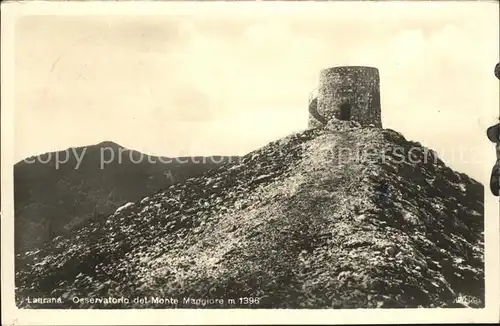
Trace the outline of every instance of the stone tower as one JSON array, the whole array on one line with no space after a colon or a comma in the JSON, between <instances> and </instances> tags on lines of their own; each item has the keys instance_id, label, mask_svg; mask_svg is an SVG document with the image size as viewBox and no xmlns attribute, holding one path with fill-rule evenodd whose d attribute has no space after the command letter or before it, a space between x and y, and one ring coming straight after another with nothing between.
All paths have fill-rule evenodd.
<instances>
[{"instance_id":1,"label":"stone tower","mask_svg":"<svg viewBox=\"0 0 500 326\"><path fill-rule=\"evenodd\" d=\"M373 125L380 128L382 127L381 117L380 94L380 82L378 68L359 66L342 66L338 67L327 68L321 71L317 96L310 99L309 108L309 128L315 128L325 124L334 117L340 120L353 120L358 122L363 126Z\"/></svg>"}]
</instances>

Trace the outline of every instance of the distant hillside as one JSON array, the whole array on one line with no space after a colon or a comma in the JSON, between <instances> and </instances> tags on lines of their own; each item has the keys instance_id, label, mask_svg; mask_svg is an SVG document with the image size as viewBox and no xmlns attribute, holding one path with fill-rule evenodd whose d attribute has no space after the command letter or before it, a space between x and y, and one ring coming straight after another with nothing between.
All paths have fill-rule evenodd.
<instances>
[{"instance_id":1,"label":"distant hillside","mask_svg":"<svg viewBox=\"0 0 500 326\"><path fill-rule=\"evenodd\" d=\"M19 162L14 167L15 233L15 244L16 254L39 248L43 244L59 235L70 234L85 221L92 218L97 219L107 216L124 203L137 200L172 184L200 174L216 166L218 162L232 160L228 157L198 158L184 158L148 157L139 152L126 149L112 142L104 142L100 144L48 153ZM61 161L69 160L65 163L56 164L56 156ZM50 162L40 163L45 161L50 157ZM82 159L78 167L78 158Z\"/></svg>"},{"instance_id":2,"label":"distant hillside","mask_svg":"<svg viewBox=\"0 0 500 326\"><path fill-rule=\"evenodd\" d=\"M247 155L240 162L224 164L199 176L171 186L105 218L85 222L77 236L63 236L39 251L16 257L17 304L21 307L127 308L172 307L169 303L133 303L133 297L178 298L178 307L329 308L420 307L461 307L460 298L471 298L476 307L484 306L483 185L463 174L453 171L418 143L408 141L395 131L360 126L355 123L338 121L323 129L313 129L281 139ZM74 302L71 298L103 298L109 296L130 298L130 303ZM63 302L43 305L27 302L27 297L61 297ZM185 302L183 298L213 299L204 303ZM399 162L399 154L410 158ZM237 298L251 298L242 303ZM237 299L236 304L231 304L229 299Z\"/></svg>"}]
</instances>

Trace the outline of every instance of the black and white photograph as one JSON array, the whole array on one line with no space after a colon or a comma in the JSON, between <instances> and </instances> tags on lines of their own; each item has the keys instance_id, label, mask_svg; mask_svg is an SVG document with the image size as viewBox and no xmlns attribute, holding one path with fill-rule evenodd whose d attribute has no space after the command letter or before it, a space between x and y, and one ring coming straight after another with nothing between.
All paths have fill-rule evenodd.
<instances>
[{"instance_id":1,"label":"black and white photograph","mask_svg":"<svg viewBox=\"0 0 500 326\"><path fill-rule=\"evenodd\" d=\"M500 184L499 97L500 76L499 5L493 1L317 1L208 1L42 2L2 3L2 206L2 312L5 324L23 325L71 323L185 323L250 323L414 322L493 322L499 320L499 188Z\"/></svg>"}]
</instances>

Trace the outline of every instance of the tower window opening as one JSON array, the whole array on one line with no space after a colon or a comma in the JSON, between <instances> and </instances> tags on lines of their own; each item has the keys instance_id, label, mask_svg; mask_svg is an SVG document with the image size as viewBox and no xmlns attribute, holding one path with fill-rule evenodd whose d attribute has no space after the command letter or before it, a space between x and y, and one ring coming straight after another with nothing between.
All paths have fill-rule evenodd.
<instances>
[{"instance_id":1,"label":"tower window opening","mask_svg":"<svg viewBox=\"0 0 500 326\"><path fill-rule=\"evenodd\" d=\"M351 116L351 106L349 103L345 103L340 106L340 120L350 120Z\"/></svg>"}]
</instances>

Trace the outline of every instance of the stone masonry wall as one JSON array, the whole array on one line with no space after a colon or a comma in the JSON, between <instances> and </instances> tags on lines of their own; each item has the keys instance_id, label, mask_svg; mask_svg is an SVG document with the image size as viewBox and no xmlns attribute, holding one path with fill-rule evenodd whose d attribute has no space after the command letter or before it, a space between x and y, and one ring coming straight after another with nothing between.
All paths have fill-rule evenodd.
<instances>
[{"instance_id":1,"label":"stone masonry wall","mask_svg":"<svg viewBox=\"0 0 500 326\"><path fill-rule=\"evenodd\" d=\"M324 69L320 73L320 82L318 91L317 102L312 104L316 105L316 110L310 107L309 122L309 127L314 128L322 125L333 117L341 119L340 109L343 104L350 106L350 116L349 120L354 120L365 126L372 124L376 127L382 127L381 118L380 95L380 82L378 69L372 67L354 66L343 66ZM321 116L323 121L317 119L317 115Z\"/></svg>"}]
</instances>

